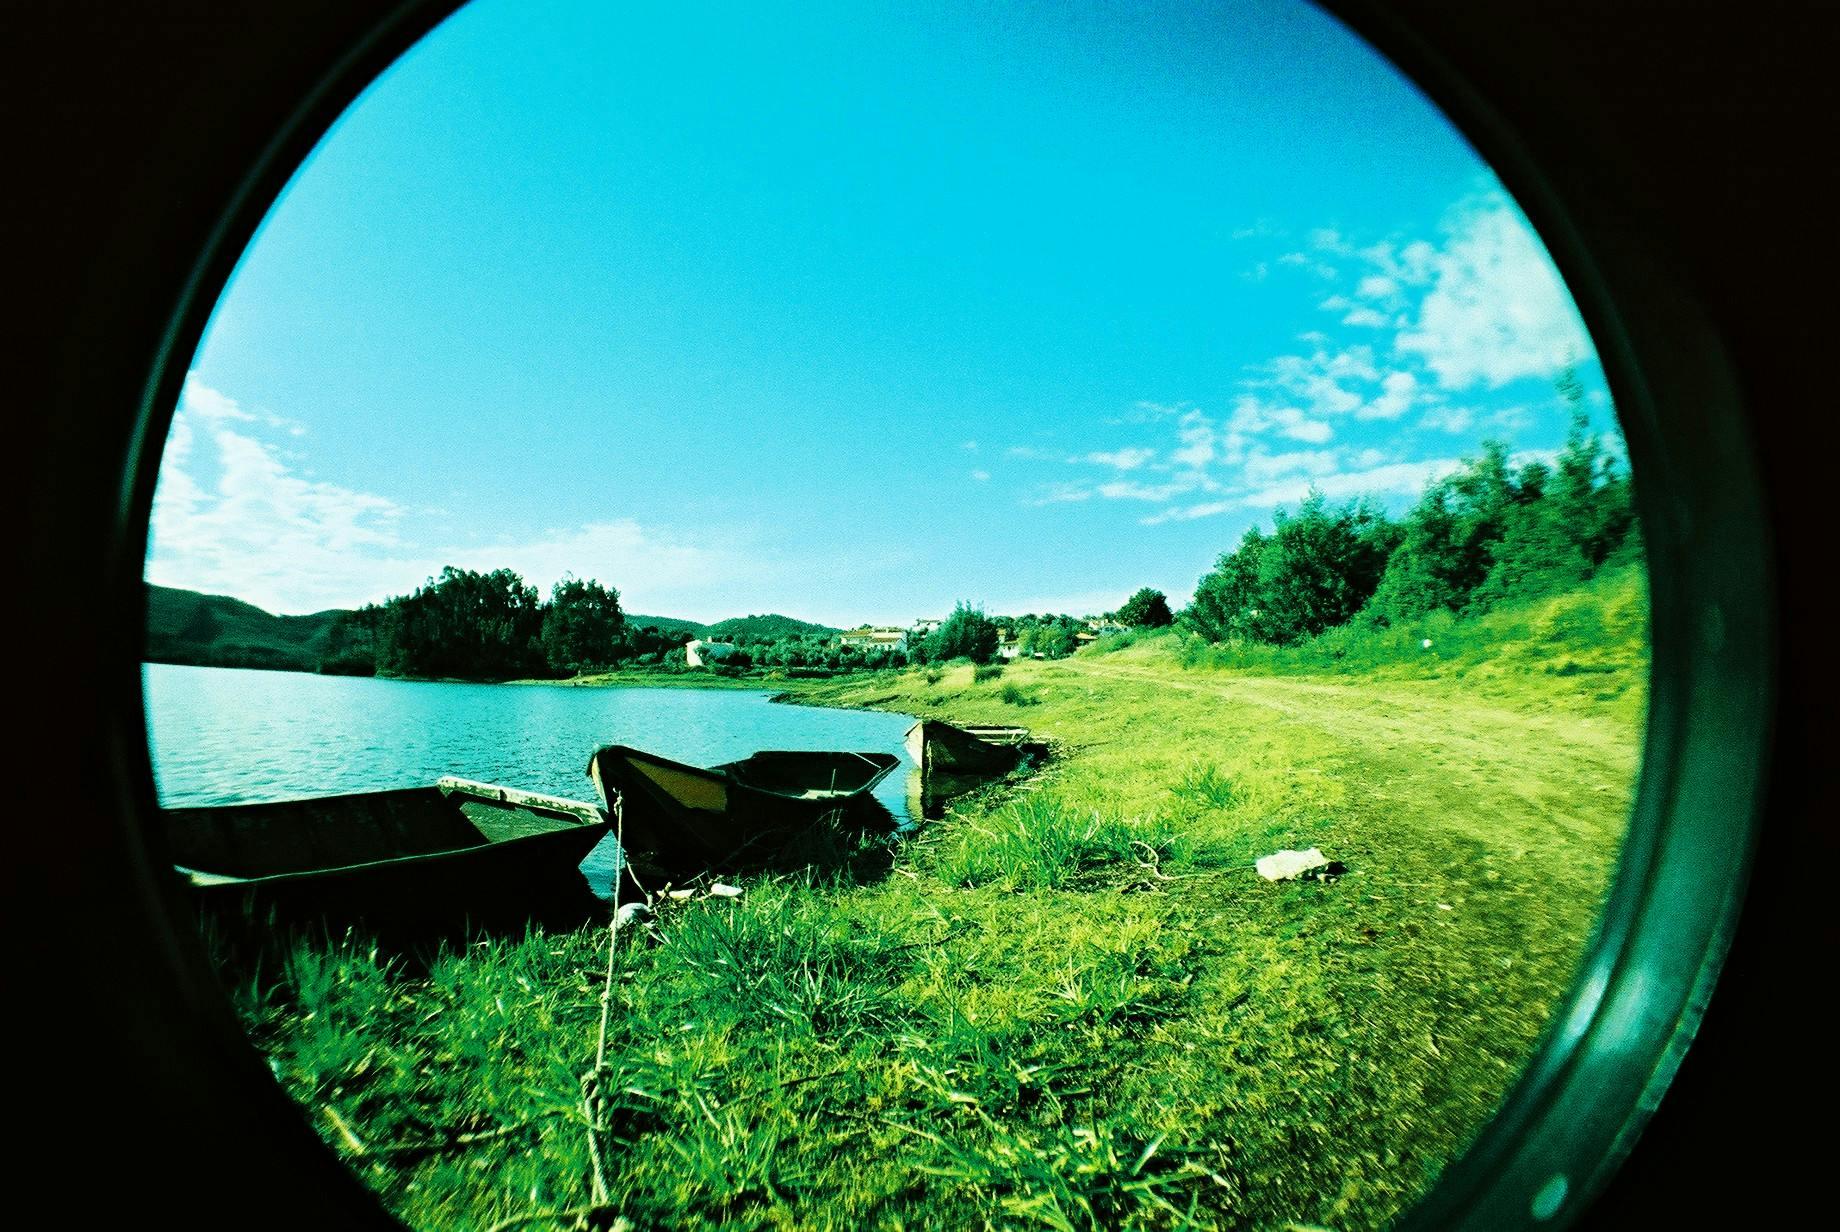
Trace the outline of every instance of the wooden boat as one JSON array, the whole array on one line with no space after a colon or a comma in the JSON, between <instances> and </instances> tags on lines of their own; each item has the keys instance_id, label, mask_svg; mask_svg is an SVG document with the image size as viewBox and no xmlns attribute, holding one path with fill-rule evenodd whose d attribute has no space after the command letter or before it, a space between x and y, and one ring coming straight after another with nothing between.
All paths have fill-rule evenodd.
<instances>
[{"instance_id":1,"label":"wooden boat","mask_svg":"<svg viewBox=\"0 0 1840 1232\"><path fill-rule=\"evenodd\" d=\"M1024 756L1039 755L1046 747L1030 740L1028 728L1009 726L957 726L935 719L921 719L908 729L905 739L908 752L924 777L936 775L974 776L1004 774L1018 765Z\"/></svg>"},{"instance_id":2,"label":"wooden boat","mask_svg":"<svg viewBox=\"0 0 1840 1232\"><path fill-rule=\"evenodd\" d=\"M163 810L169 855L202 906L270 919L323 919L383 926L546 917L565 899L573 910L587 891L578 865L610 829L610 820L596 805L444 776L434 786L255 804Z\"/></svg>"},{"instance_id":3,"label":"wooden boat","mask_svg":"<svg viewBox=\"0 0 1840 1232\"><path fill-rule=\"evenodd\" d=\"M778 842L834 813L860 820L875 815L870 791L901 763L896 755L876 752L763 751L741 760L706 768L680 763L628 746L614 744L595 752L587 770L610 808L615 791L623 797L624 842L629 849L650 853L669 868L712 867L770 859Z\"/></svg>"}]
</instances>

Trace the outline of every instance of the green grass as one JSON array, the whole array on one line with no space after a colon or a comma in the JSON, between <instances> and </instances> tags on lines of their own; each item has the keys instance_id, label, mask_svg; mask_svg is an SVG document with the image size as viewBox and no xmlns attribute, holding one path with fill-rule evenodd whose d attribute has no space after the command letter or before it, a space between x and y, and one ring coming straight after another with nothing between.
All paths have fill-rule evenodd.
<instances>
[{"instance_id":1,"label":"green grass","mask_svg":"<svg viewBox=\"0 0 1840 1232\"><path fill-rule=\"evenodd\" d=\"M868 1228L1380 1227L1399 1215L1484 1124L1534 1046L1592 928L1626 819L1638 757L1645 656L1623 594L1611 587L1450 631L1436 661L1398 634L1350 647L1200 658L1169 634L1060 661L1012 663L999 687L976 683L969 665L816 684L800 697L987 722L1022 720L1057 747L1045 769L972 796L895 851L892 871L869 884L805 875L753 879L740 899L663 904L654 931L628 933L619 960L610 1048L615 1205L640 1227ZM469 1226L585 1204L589 1163L577 1082L593 1058L606 932L488 940L417 969L376 955L363 940L307 947L236 986L239 1007L275 1072L331 1146L412 1226ZM1351 870L1337 883L1262 883L1250 865L1269 850L1313 845ZM1004 697L1013 688L1035 700L1025 713Z\"/></svg>"}]
</instances>

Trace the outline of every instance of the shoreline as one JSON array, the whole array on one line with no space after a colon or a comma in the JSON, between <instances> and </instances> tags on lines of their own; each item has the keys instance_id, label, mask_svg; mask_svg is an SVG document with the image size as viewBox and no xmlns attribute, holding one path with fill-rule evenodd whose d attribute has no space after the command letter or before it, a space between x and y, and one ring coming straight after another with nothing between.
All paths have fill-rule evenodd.
<instances>
[{"instance_id":1,"label":"shoreline","mask_svg":"<svg viewBox=\"0 0 1840 1232\"><path fill-rule=\"evenodd\" d=\"M814 689L900 675L898 669L816 678L773 676L738 677L694 672L613 671L562 678L521 677L498 680L451 677L429 677L327 673L288 668L217 664L182 663L142 658L141 667L179 667L211 670L271 672L330 679L374 680L407 683L430 683L499 686L544 686L578 688L698 688L720 690L751 690L783 695L800 694Z\"/></svg>"}]
</instances>

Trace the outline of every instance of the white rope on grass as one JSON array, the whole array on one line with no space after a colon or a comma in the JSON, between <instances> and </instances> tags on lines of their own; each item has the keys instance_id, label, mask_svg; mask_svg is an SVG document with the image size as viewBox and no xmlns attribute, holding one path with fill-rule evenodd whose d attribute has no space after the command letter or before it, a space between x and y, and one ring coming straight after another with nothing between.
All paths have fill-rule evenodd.
<instances>
[{"instance_id":1,"label":"white rope on grass","mask_svg":"<svg viewBox=\"0 0 1840 1232\"><path fill-rule=\"evenodd\" d=\"M588 1141L591 1164L592 1199L596 1209L604 1209L612 1203L602 1142L611 1129L611 1106L606 1087L612 1076L606 1058L612 1004L616 977L620 918L619 890L622 878L629 875L628 858L623 835L623 795L616 792L611 803L615 821L616 841L619 847L619 863L614 882L614 908L609 926L608 958L603 988L595 1064L581 1075L583 1107L588 1123Z\"/></svg>"}]
</instances>

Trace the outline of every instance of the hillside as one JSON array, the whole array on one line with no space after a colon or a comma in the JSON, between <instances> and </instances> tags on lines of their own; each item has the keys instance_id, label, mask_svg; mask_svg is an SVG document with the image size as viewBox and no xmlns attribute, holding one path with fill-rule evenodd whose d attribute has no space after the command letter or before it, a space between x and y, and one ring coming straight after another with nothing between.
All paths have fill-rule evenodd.
<instances>
[{"instance_id":1,"label":"hillside","mask_svg":"<svg viewBox=\"0 0 1840 1232\"><path fill-rule=\"evenodd\" d=\"M765 614L730 618L708 626L703 635L716 641L743 637L755 640L780 640L808 635L828 636L838 633L838 629L776 614Z\"/></svg>"},{"instance_id":2,"label":"hillside","mask_svg":"<svg viewBox=\"0 0 1840 1232\"><path fill-rule=\"evenodd\" d=\"M339 608L301 616L278 616L236 598L147 584L148 608L144 657L147 661L191 665L317 671L327 648L327 632L345 610ZM630 613L625 616L629 630L651 626L666 633L719 640L740 637L756 640L775 640L811 634L831 635L835 629L774 614L734 617L709 625L686 619Z\"/></svg>"},{"instance_id":3,"label":"hillside","mask_svg":"<svg viewBox=\"0 0 1840 1232\"><path fill-rule=\"evenodd\" d=\"M315 671L325 648L326 634L341 611L332 610L301 616L277 616L238 599L149 584L147 588L147 623L144 656L148 661L180 664Z\"/></svg>"},{"instance_id":4,"label":"hillside","mask_svg":"<svg viewBox=\"0 0 1840 1232\"><path fill-rule=\"evenodd\" d=\"M665 633L683 633L696 637L706 637L709 626L690 620L675 618L627 613L625 619L628 628L654 627Z\"/></svg>"}]
</instances>

